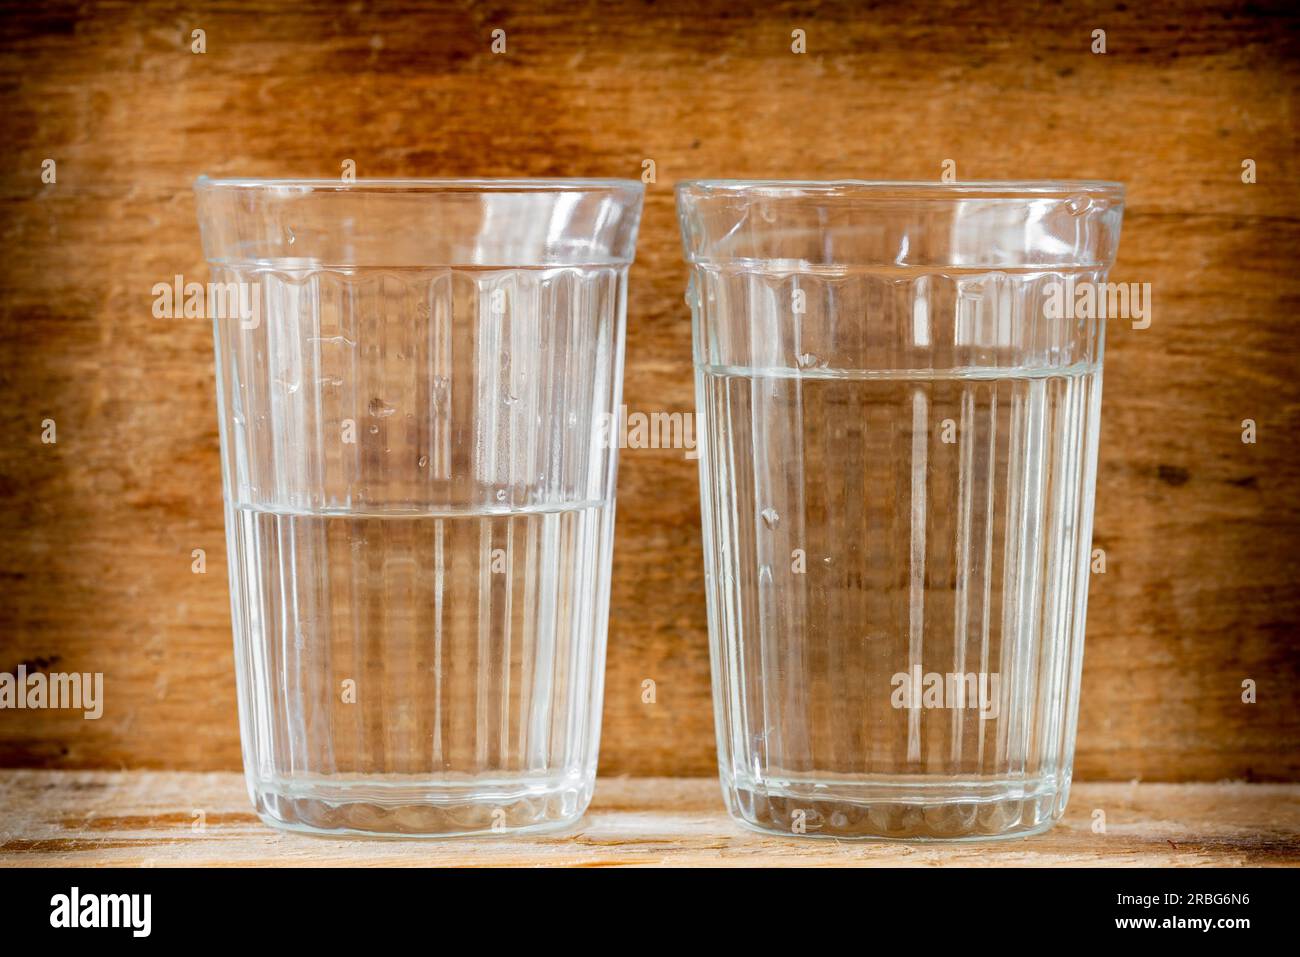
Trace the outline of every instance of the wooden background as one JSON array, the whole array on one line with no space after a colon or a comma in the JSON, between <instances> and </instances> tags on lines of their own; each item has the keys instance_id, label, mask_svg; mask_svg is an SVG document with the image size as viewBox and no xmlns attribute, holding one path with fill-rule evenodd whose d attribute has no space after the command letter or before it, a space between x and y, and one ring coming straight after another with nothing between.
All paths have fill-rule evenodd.
<instances>
[{"instance_id":1,"label":"wooden background","mask_svg":"<svg viewBox=\"0 0 1300 957\"><path fill-rule=\"evenodd\" d=\"M1300 361L1297 12L1293 4L1004 3L765 3L750 13L740 3L670 2L617 4L267 4L81 3L7 7L0 30L3 141L0 145L0 667L105 672L107 711L97 723L63 712L0 712L0 766L236 768L239 764L209 326L151 318L151 286L176 274L204 278L190 186L196 174L335 177L349 157L361 176L640 176L643 158L656 161L630 293L626 401L632 411L693 409L685 280L671 198L674 181L695 176L938 179L944 159L955 159L959 179L1091 177L1126 181L1130 199L1115 280L1153 283L1156 320L1142 332L1114 322L1109 333L1096 532L1109 566L1093 579L1076 775L1096 779L1297 779L1300 770ZM621 466L602 773L714 774L696 467L678 452L628 450ZM207 574L191 574L191 549L207 549ZM40 443L41 421L57 420L57 445ZM507 54L490 53L490 32L507 30ZM1242 419L1258 421L1258 443L1241 443ZM641 704L640 682L657 681L658 703ZM807 31L807 54L790 52L792 29ZM207 53L189 52L193 28L206 30ZM1245 678L1258 682L1258 704L1240 702ZM57 160L57 183L41 184L43 159ZM1089 52L1096 28L1106 29L1107 54ZM1240 181L1245 158L1257 161L1258 183Z\"/></svg>"}]
</instances>

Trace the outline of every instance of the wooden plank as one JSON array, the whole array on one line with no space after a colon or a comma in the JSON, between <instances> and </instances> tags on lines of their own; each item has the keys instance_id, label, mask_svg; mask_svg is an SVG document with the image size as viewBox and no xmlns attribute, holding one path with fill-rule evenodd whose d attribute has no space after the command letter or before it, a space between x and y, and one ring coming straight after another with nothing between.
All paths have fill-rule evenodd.
<instances>
[{"instance_id":1,"label":"wooden plank","mask_svg":"<svg viewBox=\"0 0 1300 957\"><path fill-rule=\"evenodd\" d=\"M1004 842L938 845L871 843L771 837L741 829L726 817L715 779L601 779L593 806L577 829L565 835L526 839L342 840L283 833L261 824L250 808L241 776L232 773L11 771L0 773L0 803L7 811L0 828L0 866L636 866L659 865L774 866L1238 866L1300 865L1300 785L1190 784L1079 784L1062 823L1043 836ZM1093 831L1097 810L1104 812L1105 834ZM203 812L204 828L195 829L198 810Z\"/></svg>"},{"instance_id":2,"label":"wooden plank","mask_svg":"<svg viewBox=\"0 0 1300 957\"><path fill-rule=\"evenodd\" d=\"M363 176L640 175L644 158L657 161L630 291L626 400L632 412L693 409L685 278L671 196L675 181L703 175L936 179L944 159L955 159L958 178L1101 177L1127 181L1131 195L1115 280L1152 282L1157 316L1147 331L1113 323L1109 335L1096 532L1109 569L1093 579L1076 776L1090 779L1300 778L1300 453L1300 377L1295 374L1300 206L1294 109L1300 76L1298 8L1281 2L909 4L775 3L744 10L729 2L476 5L405 2L397 15L355 4L262 2L210 11L153 0L136 3L54 3L8 11L0 24L0 77L7 109L0 175L0 542L0 670L26 662L106 674L107 712L93 723L61 711L0 714L0 765L230 769L239 765L209 330L201 323L151 319L152 284L203 272L189 184L198 173L333 177L349 157ZM714 758L695 463L674 452L628 450L621 467L602 760L605 773L712 774ZM507 29L508 55L490 54L490 30ZM40 444L42 418L57 419L59 444ZM1240 421L1258 420L1259 443L1241 444ZM207 574L190 574L191 549L207 549ZM789 52L793 28L807 30L808 54ZM1258 184L1240 182L1242 159L1258 161ZM1107 29L1108 53L1089 52L1093 29ZM43 159L58 160L58 183L40 183ZM207 54L189 52L193 28L207 30ZM1244 679L1259 683L1258 704L1241 703ZM657 681L656 704L641 702L643 679Z\"/></svg>"}]
</instances>

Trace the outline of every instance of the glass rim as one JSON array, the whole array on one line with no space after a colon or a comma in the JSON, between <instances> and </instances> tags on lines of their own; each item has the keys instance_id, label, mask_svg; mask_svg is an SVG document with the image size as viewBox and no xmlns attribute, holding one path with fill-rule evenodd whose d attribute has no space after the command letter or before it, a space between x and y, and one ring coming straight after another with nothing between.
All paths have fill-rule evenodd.
<instances>
[{"instance_id":1,"label":"glass rim","mask_svg":"<svg viewBox=\"0 0 1300 957\"><path fill-rule=\"evenodd\" d=\"M675 185L677 194L696 197L725 196L748 196L774 198L821 197L846 197L918 199L931 198L949 199L964 198L1013 199L1018 198L1065 197L1083 194L1123 200L1126 188L1122 182L1103 180L977 180L953 182L840 179L832 180L734 179L688 179Z\"/></svg>"},{"instance_id":2,"label":"glass rim","mask_svg":"<svg viewBox=\"0 0 1300 957\"><path fill-rule=\"evenodd\" d=\"M369 192L414 193L522 193L618 191L644 193L645 187L641 180L620 178L527 178L374 178L343 181L338 179L306 178L210 177L203 173L193 182L195 192L223 190L289 190L297 192L329 192L346 193Z\"/></svg>"}]
</instances>

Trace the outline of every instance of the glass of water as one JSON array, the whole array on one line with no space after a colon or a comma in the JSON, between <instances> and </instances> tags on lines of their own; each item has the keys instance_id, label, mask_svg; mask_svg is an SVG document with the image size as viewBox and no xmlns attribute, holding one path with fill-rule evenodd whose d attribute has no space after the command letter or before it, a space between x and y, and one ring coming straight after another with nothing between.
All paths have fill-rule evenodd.
<instances>
[{"instance_id":1,"label":"glass of water","mask_svg":"<svg viewBox=\"0 0 1300 957\"><path fill-rule=\"evenodd\" d=\"M313 832L446 835L546 829L576 822L591 799L597 762L611 558L617 449L601 438L620 403L627 271L633 255L644 187L636 181L254 181L200 179L195 188L210 281L201 295L213 324L243 763L252 799L264 821Z\"/></svg>"},{"instance_id":2,"label":"glass of water","mask_svg":"<svg viewBox=\"0 0 1300 957\"><path fill-rule=\"evenodd\" d=\"M1023 835L1047 829L1063 812L1071 778L1090 560L1105 311L1123 306L1125 290L1105 285L1120 233L1124 189L1106 182L936 184L700 181L678 186L678 206L691 279L697 399L702 414L701 491L718 754L724 795L734 818L756 829L813 836L945 840Z\"/></svg>"}]
</instances>

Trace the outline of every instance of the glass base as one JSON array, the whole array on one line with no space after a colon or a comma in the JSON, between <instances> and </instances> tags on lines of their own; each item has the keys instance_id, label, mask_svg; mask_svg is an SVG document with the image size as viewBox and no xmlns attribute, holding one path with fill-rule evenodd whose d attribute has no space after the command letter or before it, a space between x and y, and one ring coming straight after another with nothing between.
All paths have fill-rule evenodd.
<instances>
[{"instance_id":1,"label":"glass base","mask_svg":"<svg viewBox=\"0 0 1300 957\"><path fill-rule=\"evenodd\" d=\"M1020 779L1002 781L942 779L928 782L902 776L865 780L789 781L723 786L729 812L738 823L763 833L802 837L918 842L982 841L1035 835L1050 829L1063 814L1068 796L1068 783L1054 778L1033 783Z\"/></svg>"},{"instance_id":2,"label":"glass base","mask_svg":"<svg viewBox=\"0 0 1300 957\"><path fill-rule=\"evenodd\" d=\"M595 778L549 778L525 777L451 782L413 775L345 776L284 778L273 781L249 779L250 795L261 820L274 827L311 834L419 838L514 836L564 830L577 824L591 801Z\"/></svg>"}]
</instances>

